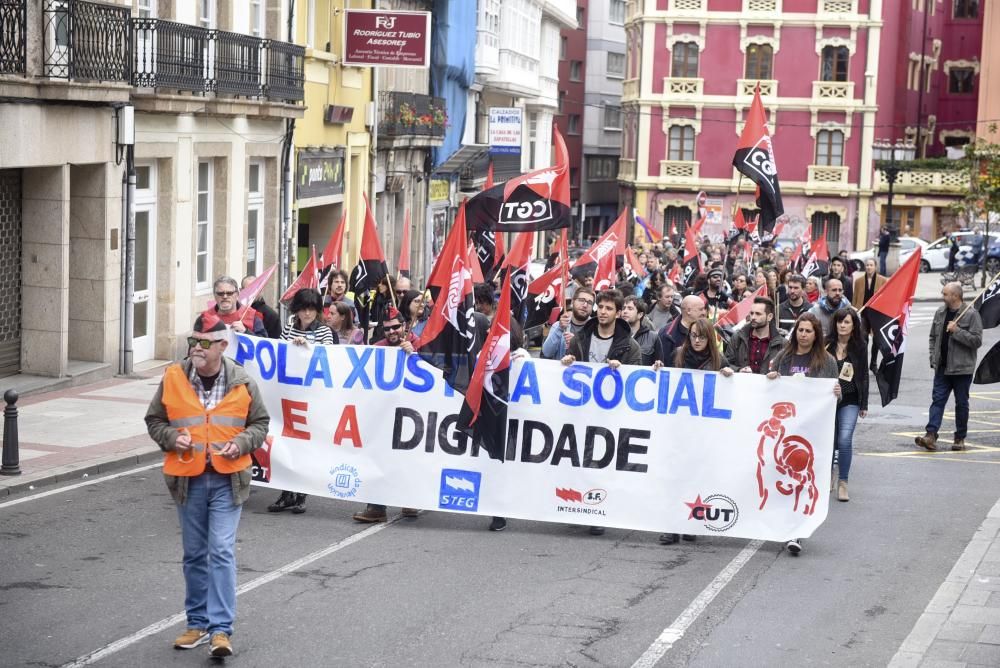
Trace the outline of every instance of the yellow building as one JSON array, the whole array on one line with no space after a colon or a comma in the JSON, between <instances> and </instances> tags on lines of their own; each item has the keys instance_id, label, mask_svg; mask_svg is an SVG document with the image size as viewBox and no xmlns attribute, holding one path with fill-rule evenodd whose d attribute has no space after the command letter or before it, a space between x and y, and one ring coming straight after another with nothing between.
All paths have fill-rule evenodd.
<instances>
[{"instance_id":1,"label":"yellow building","mask_svg":"<svg viewBox=\"0 0 1000 668\"><path fill-rule=\"evenodd\" d=\"M979 120L976 134L977 138L993 143L1000 143L1000 123L995 119L1000 119L1000 43L995 43L990 39L984 39L982 46L981 68L979 76L979 101L977 117ZM983 18L983 35L996 35L1000 27L1000 7L991 2L982 3Z\"/></svg>"},{"instance_id":2,"label":"yellow building","mask_svg":"<svg viewBox=\"0 0 1000 668\"><path fill-rule=\"evenodd\" d=\"M371 0L297 0L295 13L296 42L305 46L304 87L306 110L305 117L296 122L293 138L295 150L293 184L299 267L308 259L310 245L315 245L320 253L346 211L347 225L341 266L349 269L356 263L364 217L363 195L369 191L371 139L366 122L366 111L372 99L371 68L346 67L342 65L344 8L367 9L372 7Z\"/></svg>"}]
</instances>

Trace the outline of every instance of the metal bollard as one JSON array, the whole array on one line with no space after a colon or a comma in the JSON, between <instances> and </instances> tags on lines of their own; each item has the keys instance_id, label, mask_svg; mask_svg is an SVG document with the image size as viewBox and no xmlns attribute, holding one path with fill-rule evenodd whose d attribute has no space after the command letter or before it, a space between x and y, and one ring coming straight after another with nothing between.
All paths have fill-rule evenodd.
<instances>
[{"instance_id":1,"label":"metal bollard","mask_svg":"<svg viewBox=\"0 0 1000 668\"><path fill-rule=\"evenodd\" d=\"M19 396L15 390L11 389L4 394L4 400L7 404L4 410L4 424L2 448L2 464L0 464L0 475L21 475L19 464L19 441L17 425L18 412L16 405Z\"/></svg>"}]
</instances>

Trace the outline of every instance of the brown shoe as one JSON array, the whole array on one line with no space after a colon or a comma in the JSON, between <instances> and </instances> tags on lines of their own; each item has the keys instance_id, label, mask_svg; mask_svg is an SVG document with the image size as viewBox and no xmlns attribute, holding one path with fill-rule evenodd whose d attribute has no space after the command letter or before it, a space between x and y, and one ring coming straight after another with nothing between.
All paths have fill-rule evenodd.
<instances>
[{"instance_id":1,"label":"brown shoe","mask_svg":"<svg viewBox=\"0 0 1000 668\"><path fill-rule=\"evenodd\" d=\"M387 516L384 511L377 511L367 507L364 511L353 514L353 519L358 522L365 523L372 523L387 522Z\"/></svg>"},{"instance_id":2,"label":"brown shoe","mask_svg":"<svg viewBox=\"0 0 1000 668\"><path fill-rule=\"evenodd\" d=\"M401 516L404 518L410 518L410 519L418 517L418 510L411 508L401 508Z\"/></svg>"},{"instance_id":3,"label":"brown shoe","mask_svg":"<svg viewBox=\"0 0 1000 668\"><path fill-rule=\"evenodd\" d=\"M848 488L847 481L843 480L839 480L838 483L837 495L838 501L843 502L848 502L849 500Z\"/></svg>"},{"instance_id":4,"label":"brown shoe","mask_svg":"<svg viewBox=\"0 0 1000 668\"><path fill-rule=\"evenodd\" d=\"M213 657L227 657L233 654L232 646L228 635L223 632L216 632L211 635L210 646L210 655Z\"/></svg>"},{"instance_id":5,"label":"brown shoe","mask_svg":"<svg viewBox=\"0 0 1000 668\"><path fill-rule=\"evenodd\" d=\"M915 444L930 451L937 451L936 442L938 438L937 434L932 432L928 432L923 436L915 438Z\"/></svg>"},{"instance_id":6,"label":"brown shoe","mask_svg":"<svg viewBox=\"0 0 1000 668\"><path fill-rule=\"evenodd\" d=\"M967 450L964 439L955 439L955 440L951 448L952 451L963 451Z\"/></svg>"}]
</instances>

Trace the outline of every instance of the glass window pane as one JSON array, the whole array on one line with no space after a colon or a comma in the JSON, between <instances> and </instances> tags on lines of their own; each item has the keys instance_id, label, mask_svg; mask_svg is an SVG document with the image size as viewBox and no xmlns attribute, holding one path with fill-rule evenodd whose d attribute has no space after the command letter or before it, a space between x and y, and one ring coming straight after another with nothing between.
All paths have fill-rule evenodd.
<instances>
[{"instance_id":1,"label":"glass window pane","mask_svg":"<svg viewBox=\"0 0 1000 668\"><path fill-rule=\"evenodd\" d=\"M208 197L207 193L200 193L198 196L198 221L206 221L208 218Z\"/></svg>"},{"instance_id":2,"label":"glass window pane","mask_svg":"<svg viewBox=\"0 0 1000 668\"><path fill-rule=\"evenodd\" d=\"M256 164L251 164L249 168L249 184L248 188L250 192L255 193L260 192L260 165Z\"/></svg>"},{"instance_id":3,"label":"glass window pane","mask_svg":"<svg viewBox=\"0 0 1000 668\"><path fill-rule=\"evenodd\" d=\"M136 178L136 190L148 190L150 186L151 167L147 166L135 166Z\"/></svg>"},{"instance_id":4,"label":"glass window pane","mask_svg":"<svg viewBox=\"0 0 1000 668\"><path fill-rule=\"evenodd\" d=\"M208 242L208 224L199 224L197 227L197 253L206 253L208 249L207 241Z\"/></svg>"},{"instance_id":5,"label":"glass window pane","mask_svg":"<svg viewBox=\"0 0 1000 668\"><path fill-rule=\"evenodd\" d=\"M134 291L143 291L149 288L148 278L149 264L149 211L136 211L135 216L135 264Z\"/></svg>"},{"instance_id":6,"label":"glass window pane","mask_svg":"<svg viewBox=\"0 0 1000 668\"><path fill-rule=\"evenodd\" d=\"M207 191L209 187L209 164L206 162L200 162L198 166L198 191Z\"/></svg>"},{"instance_id":7,"label":"glass window pane","mask_svg":"<svg viewBox=\"0 0 1000 668\"><path fill-rule=\"evenodd\" d=\"M148 335L148 317L149 303L145 301L134 303L133 308L133 330L132 335L136 338Z\"/></svg>"},{"instance_id":8,"label":"glass window pane","mask_svg":"<svg viewBox=\"0 0 1000 668\"><path fill-rule=\"evenodd\" d=\"M208 281L207 272L207 254L199 254L197 258L196 269L196 281L199 283L205 283Z\"/></svg>"}]
</instances>

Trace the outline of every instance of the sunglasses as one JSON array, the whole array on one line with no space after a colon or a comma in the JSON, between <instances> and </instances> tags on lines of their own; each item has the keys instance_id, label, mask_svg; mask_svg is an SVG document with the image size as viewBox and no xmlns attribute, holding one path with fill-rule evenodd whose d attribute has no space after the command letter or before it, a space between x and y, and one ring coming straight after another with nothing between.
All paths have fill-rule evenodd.
<instances>
[{"instance_id":1,"label":"sunglasses","mask_svg":"<svg viewBox=\"0 0 1000 668\"><path fill-rule=\"evenodd\" d=\"M236 293L236 291L222 291L218 292L215 292L215 296L221 298L226 298L234 296Z\"/></svg>"},{"instance_id":2,"label":"sunglasses","mask_svg":"<svg viewBox=\"0 0 1000 668\"><path fill-rule=\"evenodd\" d=\"M187 337L187 341L189 348L200 347L205 350L210 349L213 344L219 342L219 340L211 339L201 339L193 337Z\"/></svg>"},{"instance_id":3,"label":"sunglasses","mask_svg":"<svg viewBox=\"0 0 1000 668\"><path fill-rule=\"evenodd\" d=\"M383 327L385 331L389 332L396 331L402 329L402 325L401 324L397 324L395 325L391 325Z\"/></svg>"}]
</instances>

